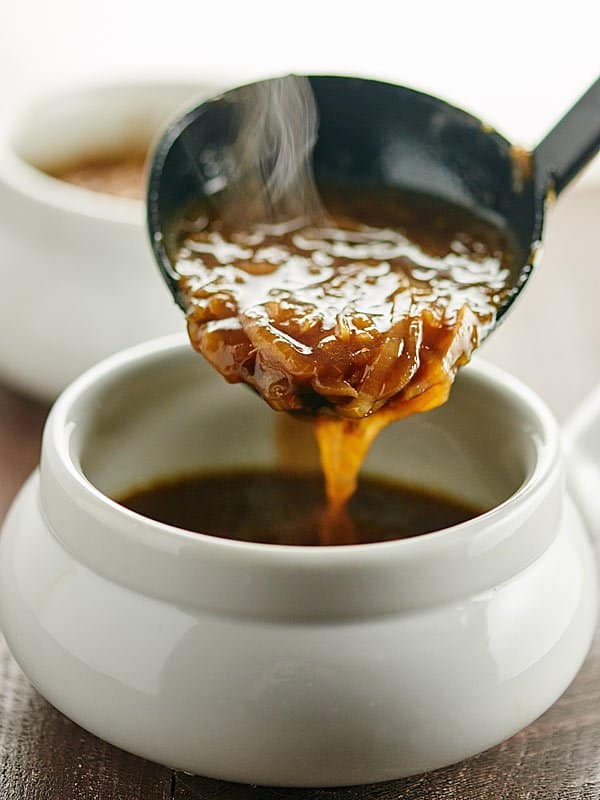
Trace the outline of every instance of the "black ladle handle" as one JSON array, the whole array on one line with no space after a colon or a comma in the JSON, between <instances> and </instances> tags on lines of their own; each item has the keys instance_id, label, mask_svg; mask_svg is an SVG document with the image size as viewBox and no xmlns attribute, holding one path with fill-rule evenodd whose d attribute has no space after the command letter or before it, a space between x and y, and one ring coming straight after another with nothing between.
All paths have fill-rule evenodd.
<instances>
[{"instance_id":1,"label":"black ladle handle","mask_svg":"<svg viewBox=\"0 0 600 800\"><path fill-rule=\"evenodd\" d=\"M542 198L550 188L557 196L600 149L600 77L586 92L537 146L534 151L536 175L536 190Z\"/></svg>"}]
</instances>

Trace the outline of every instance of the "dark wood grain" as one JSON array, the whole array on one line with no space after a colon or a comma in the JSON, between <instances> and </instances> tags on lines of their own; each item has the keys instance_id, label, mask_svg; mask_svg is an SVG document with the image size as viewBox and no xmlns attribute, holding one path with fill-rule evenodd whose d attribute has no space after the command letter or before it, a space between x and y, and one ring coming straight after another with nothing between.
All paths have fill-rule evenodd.
<instances>
[{"instance_id":1,"label":"dark wood grain","mask_svg":"<svg viewBox=\"0 0 600 800\"><path fill-rule=\"evenodd\" d=\"M26 477L38 463L42 428L48 412L48 405L25 397L0 385L0 521L4 518L7 508L14 495Z\"/></svg>"}]
</instances>

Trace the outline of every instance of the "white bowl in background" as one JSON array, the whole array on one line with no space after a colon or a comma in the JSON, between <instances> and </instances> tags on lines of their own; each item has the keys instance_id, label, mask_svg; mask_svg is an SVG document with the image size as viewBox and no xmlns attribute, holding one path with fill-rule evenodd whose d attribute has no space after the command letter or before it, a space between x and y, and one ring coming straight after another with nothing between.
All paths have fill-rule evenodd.
<instances>
[{"instance_id":1,"label":"white bowl in background","mask_svg":"<svg viewBox=\"0 0 600 800\"><path fill-rule=\"evenodd\" d=\"M16 387L43 398L53 398L80 373L112 352L153 337L182 329L183 319L163 284L146 240L144 202L89 191L49 176L43 169L84 158L148 147L159 128L172 113L201 96L216 91L216 87L193 82L135 81L54 91L19 103L1 113L0 127L0 377Z\"/></svg>"}]
</instances>

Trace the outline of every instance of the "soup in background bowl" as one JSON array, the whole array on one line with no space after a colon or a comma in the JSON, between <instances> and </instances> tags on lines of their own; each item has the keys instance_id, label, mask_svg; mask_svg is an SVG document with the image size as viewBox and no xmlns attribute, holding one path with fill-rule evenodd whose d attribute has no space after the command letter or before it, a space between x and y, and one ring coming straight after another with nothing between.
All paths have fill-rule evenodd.
<instances>
[{"instance_id":1,"label":"soup in background bowl","mask_svg":"<svg viewBox=\"0 0 600 800\"><path fill-rule=\"evenodd\" d=\"M216 86L190 81L132 81L51 91L4 108L0 120L0 240L3 255L0 267L0 379L34 395L50 399L56 396L74 377L105 356L124 347L180 328L181 317L169 302L150 255L144 227L144 203L140 200L108 193L106 166L112 163L112 187L123 183L123 168L120 176L114 173L114 160L135 157L135 195L139 194L143 158L154 136L167 119L183 106L214 90ZM90 160L104 169L104 191L90 191ZM87 163L87 189L73 184ZM72 169L72 183L51 176Z\"/></svg>"}]
</instances>

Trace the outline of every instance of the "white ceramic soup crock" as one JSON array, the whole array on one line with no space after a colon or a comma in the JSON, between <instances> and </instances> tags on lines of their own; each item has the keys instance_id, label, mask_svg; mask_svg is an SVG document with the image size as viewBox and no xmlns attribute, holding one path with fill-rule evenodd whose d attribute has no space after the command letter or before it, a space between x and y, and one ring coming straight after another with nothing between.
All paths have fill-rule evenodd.
<instances>
[{"instance_id":1,"label":"white ceramic soup crock","mask_svg":"<svg viewBox=\"0 0 600 800\"><path fill-rule=\"evenodd\" d=\"M26 483L7 518L0 542L0 611L2 627L15 658L40 692L68 717L115 745L172 767L217 778L271 785L328 786L380 781L440 767L486 749L521 729L548 708L572 681L588 650L596 618L596 581L593 554L582 517L567 493L559 429L543 402L509 375L480 361L462 370L447 406L391 425L374 445L365 470L447 491L493 510L453 528L410 539L356 546L312 548L243 543L186 532L143 518L109 498L154 478L195 470L277 464L274 430L277 415L245 387L227 385L178 335L142 345L108 359L78 379L55 404L45 430L41 468Z\"/></svg>"},{"instance_id":2,"label":"white ceramic soup crock","mask_svg":"<svg viewBox=\"0 0 600 800\"><path fill-rule=\"evenodd\" d=\"M94 192L52 178L42 170L73 163L79 159L145 149L166 119L183 105L216 88L192 82L136 81L58 90L2 107L0 114L0 376L12 384L39 396L53 398L77 375L113 352L150 338L182 329L180 312L165 300L165 290L147 243L144 203Z\"/></svg>"}]
</instances>

